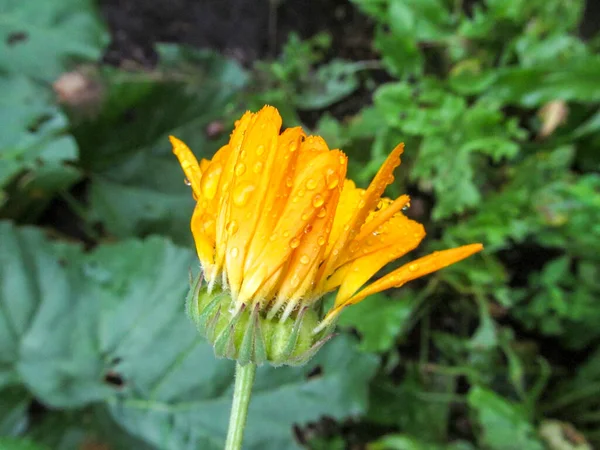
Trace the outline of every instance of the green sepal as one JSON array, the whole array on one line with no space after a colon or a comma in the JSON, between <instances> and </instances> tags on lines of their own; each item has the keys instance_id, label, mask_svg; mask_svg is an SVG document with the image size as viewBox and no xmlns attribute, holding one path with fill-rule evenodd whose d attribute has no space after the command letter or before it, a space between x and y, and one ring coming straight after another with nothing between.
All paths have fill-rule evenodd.
<instances>
[{"instance_id":1,"label":"green sepal","mask_svg":"<svg viewBox=\"0 0 600 450\"><path fill-rule=\"evenodd\" d=\"M201 334L213 344L216 356L235 360L242 365L251 363L260 365L266 362L274 366L285 365L303 365L332 337L333 325L316 334L312 331L317 327L319 320L318 314L313 308L303 307L294 314L284 320L277 316L269 319L259 303L251 307L234 303L229 293L218 287L209 292L206 285L202 285L201 274L191 284L191 288L186 301L186 310Z\"/></svg>"}]
</instances>

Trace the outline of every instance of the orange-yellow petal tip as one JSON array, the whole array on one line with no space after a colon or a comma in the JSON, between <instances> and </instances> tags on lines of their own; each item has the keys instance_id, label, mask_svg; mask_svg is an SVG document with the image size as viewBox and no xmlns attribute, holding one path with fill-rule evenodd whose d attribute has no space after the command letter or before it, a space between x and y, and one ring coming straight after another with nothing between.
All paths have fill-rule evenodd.
<instances>
[{"instance_id":1,"label":"orange-yellow petal tip","mask_svg":"<svg viewBox=\"0 0 600 450\"><path fill-rule=\"evenodd\" d=\"M195 195L199 197L200 193L201 171L199 163L193 153L185 143L170 134L169 139L172 145L173 152L177 157L184 172L187 180L191 186Z\"/></svg>"}]
</instances>

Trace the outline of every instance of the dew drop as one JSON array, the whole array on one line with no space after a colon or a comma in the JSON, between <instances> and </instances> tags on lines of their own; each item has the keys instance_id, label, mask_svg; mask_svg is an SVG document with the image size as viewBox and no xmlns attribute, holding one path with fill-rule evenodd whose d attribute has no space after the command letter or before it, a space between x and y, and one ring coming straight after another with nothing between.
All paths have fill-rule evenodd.
<instances>
[{"instance_id":1,"label":"dew drop","mask_svg":"<svg viewBox=\"0 0 600 450\"><path fill-rule=\"evenodd\" d=\"M320 236L317 241L317 242L319 246L323 246L326 242L325 238L322 236Z\"/></svg>"},{"instance_id":2,"label":"dew drop","mask_svg":"<svg viewBox=\"0 0 600 450\"><path fill-rule=\"evenodd\" d=\"M240 154L240 158L243 159L245 158L247 154L246 150L241 150Z\"/></svg>"},{"instance_id":3,"label":"dew drop","mask_svg":"<svg viewBox=\"0 0 600 450\"><path fill-rule=\"evenodd\" d=\"M313 228L313 225L309 224L304 228L304 233L306 234L311 232Z\"/></svg>"},{"instance_id":4,"label":"dew drop","mask_svg":"<svg viewBox=\"0 0 600 450\"><path fill-rule=\"evenodd\" d=\"M201 183L201 187L203 195L209 200L214 198L216 194L220 177L221 176L222 168L220 164L213 163L209 166L207 170L202 176Z\"/></svg>"},{"instance_id":5,"label":"dew drop","mask_svg":"<svg viewBox=\"0 0 600 450\"><path fill-rule=\"evenodd\" d=\"M326 216L327 212L326 208L321 208L317 213L317 217L320 218L324 218Z\"/></svg>"},{"instance_id":6,"label":"dew drop","mask_svg":"<svg viewBox=\"0 0 600 450\"><path fill-rule=\"evenodd\" d=\"M303 213L301 216L301 220L304 221L308 220L308 219L310 216L311 215L307 213Z\"/></svg>"},{"instance_id":7,"label":"dew drop","mask_svg":"<svg viewBox=\"0 0 600 450\"><path fill-rule=\"evenodd\" d=\"M331 173L327 174L326 179L327 186L329 189L333 189L337 187L339 184L339 177L334 173Z\"/></svg>"},{"instance_id":8,"label":"dew drop","mask_svg":"<svg viewBox=\"0 0 600 450\"><path fill-rule=\"evenodd\" d=\"M186 178L184 178L184 184L188 186L191 186L191 182Z\"/></svg>"},{"instance_id":9,"label":"dew drop","mask_svg":"<svg viewBox=\"0 0 600 450\"><path fill-rule=\"evenodd\" d=\"M235 220L231 220L226 226L226 230L229 235L232 235L236 233L239 227L238 226L237 222Z\"/></svg>"},{"instance_id":10,"label":"dew drop","mask_svg":"<svg viewBox=\"0 0 600 450\"><path fill-rule=\"evenodd\" d=\"M253 172L257 174L260 173L263 167L263 163L261 161L257 161L254 166L253 168Z\"/></svg>"},{"instance_id":11,"label":"dew drop","mask_svg":"<svg viewBox=\"0 0 600 450\"><path fill-rule=\"evenodd\" d=\"M316 194L313 198L312 203L315 208L321 207L324 203L324 199L323 198L320 194Z\"/></svg>"},{"instance_id":12,"label":"dew drop","mask_svg":"<svg viewBox=\"0 0 600 450\"><path fill-rule=\"evenodd\" d=\"M283 237L287 237L285 238L289 237L289 231L287 230L282 233Z\"/></svg>"},{"instance_id":13,"label":"dew drop","mask_svg":"<svg viewBox=\"0 0 600 450\"><path fill-rule=\"evenodd\" d=\"M297 238L293 238L290 242L289 244L292 249L293 249L297 248L300 244L300 240Z\"/></svg>"},{"instance_id":14,"label":"dew drop","mask_svg":"<svg viewBox=\"0 0 600 450\"><path fill-rule=\"evenodd\" d=\"M305 264L305 265L309 263L310 261L310 260L309 256L305 254L300 259L300 263Z\"/></svg>"},{"instance_id":15,"label":"dew drop","mask_svg":"<svg viewBox=\"0 0 600 450\"><path fill-rule=\"evenodd\" d=\"M317 182L315 179L311 178L307 180L305 184L307 190L314 190L317 186Z\"/></svg>"},{"instance_id":16,"label":"dew drop","mask_svg":"<svg viewBox=\"0 0 600 450\"><path fill-rule=\"evenodd\" d=\"M291 177L287 177L286 180L286 186L288 187L292 187L293 183L293 181Z\"/></svg>"},{"instance_id":17,"label":"dew drop","mask_svg":"<svg viewBox=\"0 0 600 450\"><path fill-rule=\"evenodd\" d=\"M256 154L259 156L263 154L265 150L264 144L263 146L262 144L258 146L256 150Z\"/></svg>"},{"instance_id":18,"label":"dew drop","mask_svg":"<svg viewBox=\"0 0 600 450\"><path fill-rule=\"evenodd\" d=\"M243 206L247 204L253 191L255 190L255 186L249 182L245 182L237 185L233 190L233 203L238 206Z\"/></svg>"},{"instance_id":19,"label":"dew drop","mask_svg":"<svg viewBox=\"0 0 600 450\"><path fill-rule=\"evenodd\" d=\"M299 191L298 189L297 196L299 197L303 197L305 193L305 191L301 189Z\"/></svg>"},{"instance_id":20,"label":"dew drop","mask_svg":"<svg viewBox=\"0 0 600 450\"><path fill-rule=\"evenodd\" d=\"M238 163L235 169L235 174L238 176L240 176L244 174L246 170L246 168L245 164L242 163Z\"/></svg>"}]
</instances>

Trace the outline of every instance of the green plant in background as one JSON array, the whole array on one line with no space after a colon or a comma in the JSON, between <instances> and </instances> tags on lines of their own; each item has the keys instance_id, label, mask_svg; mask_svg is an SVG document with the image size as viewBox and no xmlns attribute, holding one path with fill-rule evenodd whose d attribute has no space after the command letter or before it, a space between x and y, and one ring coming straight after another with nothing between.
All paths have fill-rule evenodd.
<instances>
[{"instance_id":1,"label":"green plant in background","mask_svg":"<svg viewBox=\"0 0 600 450\"><path fill-rule=\"evenodd\" d=\"M246 69L218 55L171 44L158 46L159 62L155 69L124 70L97 65L109 36L89 1L0 1L0 116L3 120L0 159L0 327L0 447L71 450L102 445L145 450L222 447L233 385L233 367L226 361L215 361L211 347L202 343L181 312L189 268L195 265L188 228L193 203L165 139L171 133L185 140L200 157L210 158L242 111L270 103L279 108L287 126L302 124L349 154L348 175L365 187L396 142L406 141L403 169L389 189L391 195L411 193L411 206L405 213L424 224L430 235L425 252L469 242L485 242L487 251L478 261L469 260L397 292L380 294L346 311L339 322L340 333L302 369L259 367L244 445L250 449L366 447L376 449L585 449L598 445L598 279L600 133L598 40L584 42L576 31L583 12L583 0L484 0L479 2L359 0L352 3L372 20L376 55L367 61L329 59L336 52L327 33L305 40L291 36L279 58Z\"/></svg>"}]
</instances>

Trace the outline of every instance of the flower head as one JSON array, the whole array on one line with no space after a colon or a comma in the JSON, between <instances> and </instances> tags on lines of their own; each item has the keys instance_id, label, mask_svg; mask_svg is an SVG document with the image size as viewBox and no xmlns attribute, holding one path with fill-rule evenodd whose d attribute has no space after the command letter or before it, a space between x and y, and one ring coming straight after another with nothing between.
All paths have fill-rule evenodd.
<instances>
[{"instance_id":1,"label":"flower head","mask_svg":"<svg viewBox=\"0 0 600 450\"><path fill-rule=\"evenodd\" d=\"M434 253L406 264L371 284L365 285L372 276L388 263L401 257L418 246L425 235L423 226L405 216L402 211L410 203L407 195L392 200L381 196L393 179L393 171L400 163L403 145L398 145L390 154L367 189L357 188L351 180L346 179L347 156L339 150L331 150L320 136L306 136L300 127L286 129L280 134L281 118L276 108L267 105L257 113L246 112L236 124L228 144L219 149L212 159L198 162L188 147L178 139L171 137L174 152L180 161L197 203L190 223L198 255L209 290L216 286L229 293L233 303L232 314L243 308L257 308L265 318L284 321L304 307L314 305L325 293L338 289L334 304L315 331L319 331L332 322L345 307L359 302L370 295L405 283L440 269L480 251L482 244L474 244Z\"/></svg>"}]
</instances>

